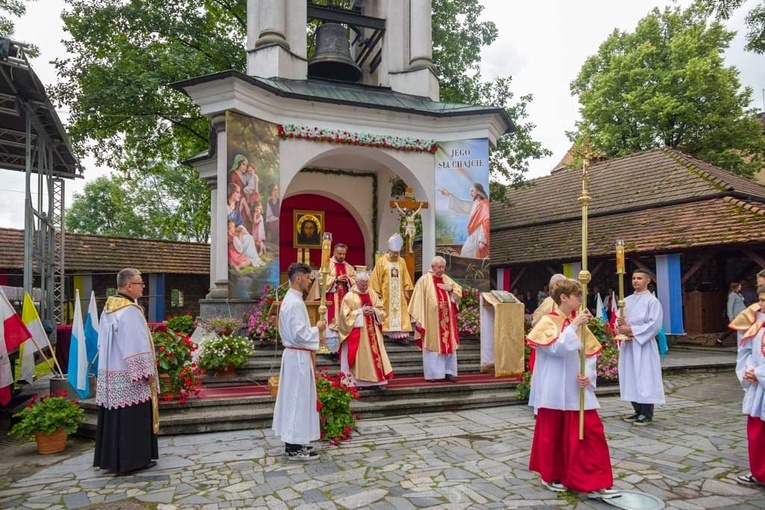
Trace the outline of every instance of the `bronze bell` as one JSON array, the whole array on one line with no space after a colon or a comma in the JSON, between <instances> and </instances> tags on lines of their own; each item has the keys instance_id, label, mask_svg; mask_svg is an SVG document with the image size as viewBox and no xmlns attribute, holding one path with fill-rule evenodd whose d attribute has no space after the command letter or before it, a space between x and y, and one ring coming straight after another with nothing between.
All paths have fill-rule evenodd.
<instances>
[{"instance_id":1,"label":"bronze bell","mask_svg":"<svg viewBox=\"0 0 765 510\"><path fill-rule=\"evenodd\" d=\"M317 28L315 38L315 51L308 64L308 76L352 82L356 82L361 78L362 72L351 56L349 39L347 30L343 25L336 23L324 23Z\"/></svg>"}]
</instances>

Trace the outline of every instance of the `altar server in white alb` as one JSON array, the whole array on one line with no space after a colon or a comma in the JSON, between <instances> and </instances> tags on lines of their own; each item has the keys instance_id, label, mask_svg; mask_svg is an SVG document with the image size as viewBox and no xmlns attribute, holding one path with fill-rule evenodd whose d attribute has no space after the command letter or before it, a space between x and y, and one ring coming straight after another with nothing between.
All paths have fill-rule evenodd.
<instances>
[{"instance_id":1,"label":"altar server in white alb","mask_svg":"<svg viewBox=\"0 0 765 510\"><path fill-rule=\"evenodd\" d=\"M313 354L320 346L319 332L326 329L326 323L320 320L315 327L311 327L308 312L303 299L303 294L310 285L310 267L301 263L293 263L288 270L290 288L282 301L279 314L279 333L285 349L282 358L278 393L275 407L272 427L276 436L281 438L285 443L285 452L289 460L300 461L318 460L318 454L307 444L320 438L319 414L316 406L317 399Z\"/></svg>"},{"instance_id":2,"label":"altar server in white alb","mask_svg":"<svg viewBox=\"0 0 765 510\"><path fill-rule=\"evenodd\" d=\"M662 327L663 313L661 303L648 289L648 284L656 279L650 271L638 268L632 274L632 284L635 292L625 299L625 317L619 317L617 321L619 333L627 336L627 340L622 342L619 349L619 379L621 399L632 403L634 413L623 419L640 426L649 424L653 420L654 404L661 404L665 402L659 350L656 337Z\"/></svg>"},{"instance_id":3,"label":"altar server in white alb","mask_svg":"<svg viewBox=\"0 0 765 510\"><path fill-rule=\"evenodd\" d=\"M736 371L737 376L745 392L742 409L747 416L747 432L750 473L738 476L738 482L747 485L765 486L765 343L763 339L765 332L765 286L758 286L758 301L740 313L728 326L733 330L738 331L739 342Z\"/></svg>"}]
</instances>

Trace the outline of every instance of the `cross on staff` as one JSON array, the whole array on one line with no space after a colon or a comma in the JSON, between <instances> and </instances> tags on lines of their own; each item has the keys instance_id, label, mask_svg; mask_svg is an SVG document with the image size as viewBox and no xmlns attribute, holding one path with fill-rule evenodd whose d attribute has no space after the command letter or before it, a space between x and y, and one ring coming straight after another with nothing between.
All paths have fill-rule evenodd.
<instances>
[{"instance_id":1,"label":"cross on staff","mask_svg":"<svg viewBox=\"0 0 765 510\"><path fill-rule=\"evenodd\" d=\"M414 282L414 261L413 244L416 231L415 220L417 215L421 209L428 209L428 203L423 201L417 201L414 197L414 191L410 188L406 188L403 200L390 200L390 207L395 208L406 218L405 231L405 244L406 248L404 256L408 272Z\"/></svg>"}]
</instances>

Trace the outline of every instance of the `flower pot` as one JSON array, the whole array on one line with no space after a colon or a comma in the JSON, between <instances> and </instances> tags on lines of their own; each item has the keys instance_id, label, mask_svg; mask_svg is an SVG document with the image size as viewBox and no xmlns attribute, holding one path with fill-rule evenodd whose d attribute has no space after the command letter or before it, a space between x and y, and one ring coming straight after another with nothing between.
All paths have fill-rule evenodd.
<instances>
[{"instance_id":1,"label":"flower pot","mask_svg":"<svg viewBox=\"0 0 765 510\"><path fill-rule=\"evenodd\" d=\"M223 368L217 368L215 371L215 378L233 378L237 376L236 368L232 365L228 365L227 367Z\"/></svg>"},{"instance_id":2,"label":"flower pot","mask_svg":"<svg viewBox=\"0 0 765 510\"><path fill-rule=\"evenodd\" d=\"M35 436L38 447L38 453L44 455L57 453L62 451L66 448L67 432L63 429L59 429L51 434L35 433Z\"/></svg>"},{"instance_id":3,"label":"flower pot","mask_svg":"<svg viewBox=\"0 0 765 510\"><path fill-rule=\"evenodd\" d=\"M66 391L66 398L70 400L81 400L81 399L74 387L72 387L68 380L66 375L62 377L62 376L55 375L50 378L50 384L49 393L53 394L59 391ZM97 379L96 375L88 374L89 393L86 398L95 398L95 396L97 385Z\"/></svg>"}]
</instances>

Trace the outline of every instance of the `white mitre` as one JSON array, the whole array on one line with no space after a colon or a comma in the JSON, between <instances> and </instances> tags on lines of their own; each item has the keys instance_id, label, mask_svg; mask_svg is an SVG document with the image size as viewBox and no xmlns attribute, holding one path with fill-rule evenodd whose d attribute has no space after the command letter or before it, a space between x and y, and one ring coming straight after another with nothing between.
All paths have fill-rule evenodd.
<instances>
[{"instance_id":1,"label":"white mitre","mask_svg":"<svg viewBox=\"0 0 765 510\"><path fill-rule=\"evenodd\" d=\"M404 241L400 234L396 233L388 239L388 247L390 251L399 252L403 247Z\"/></svg>"}]
</instances>

